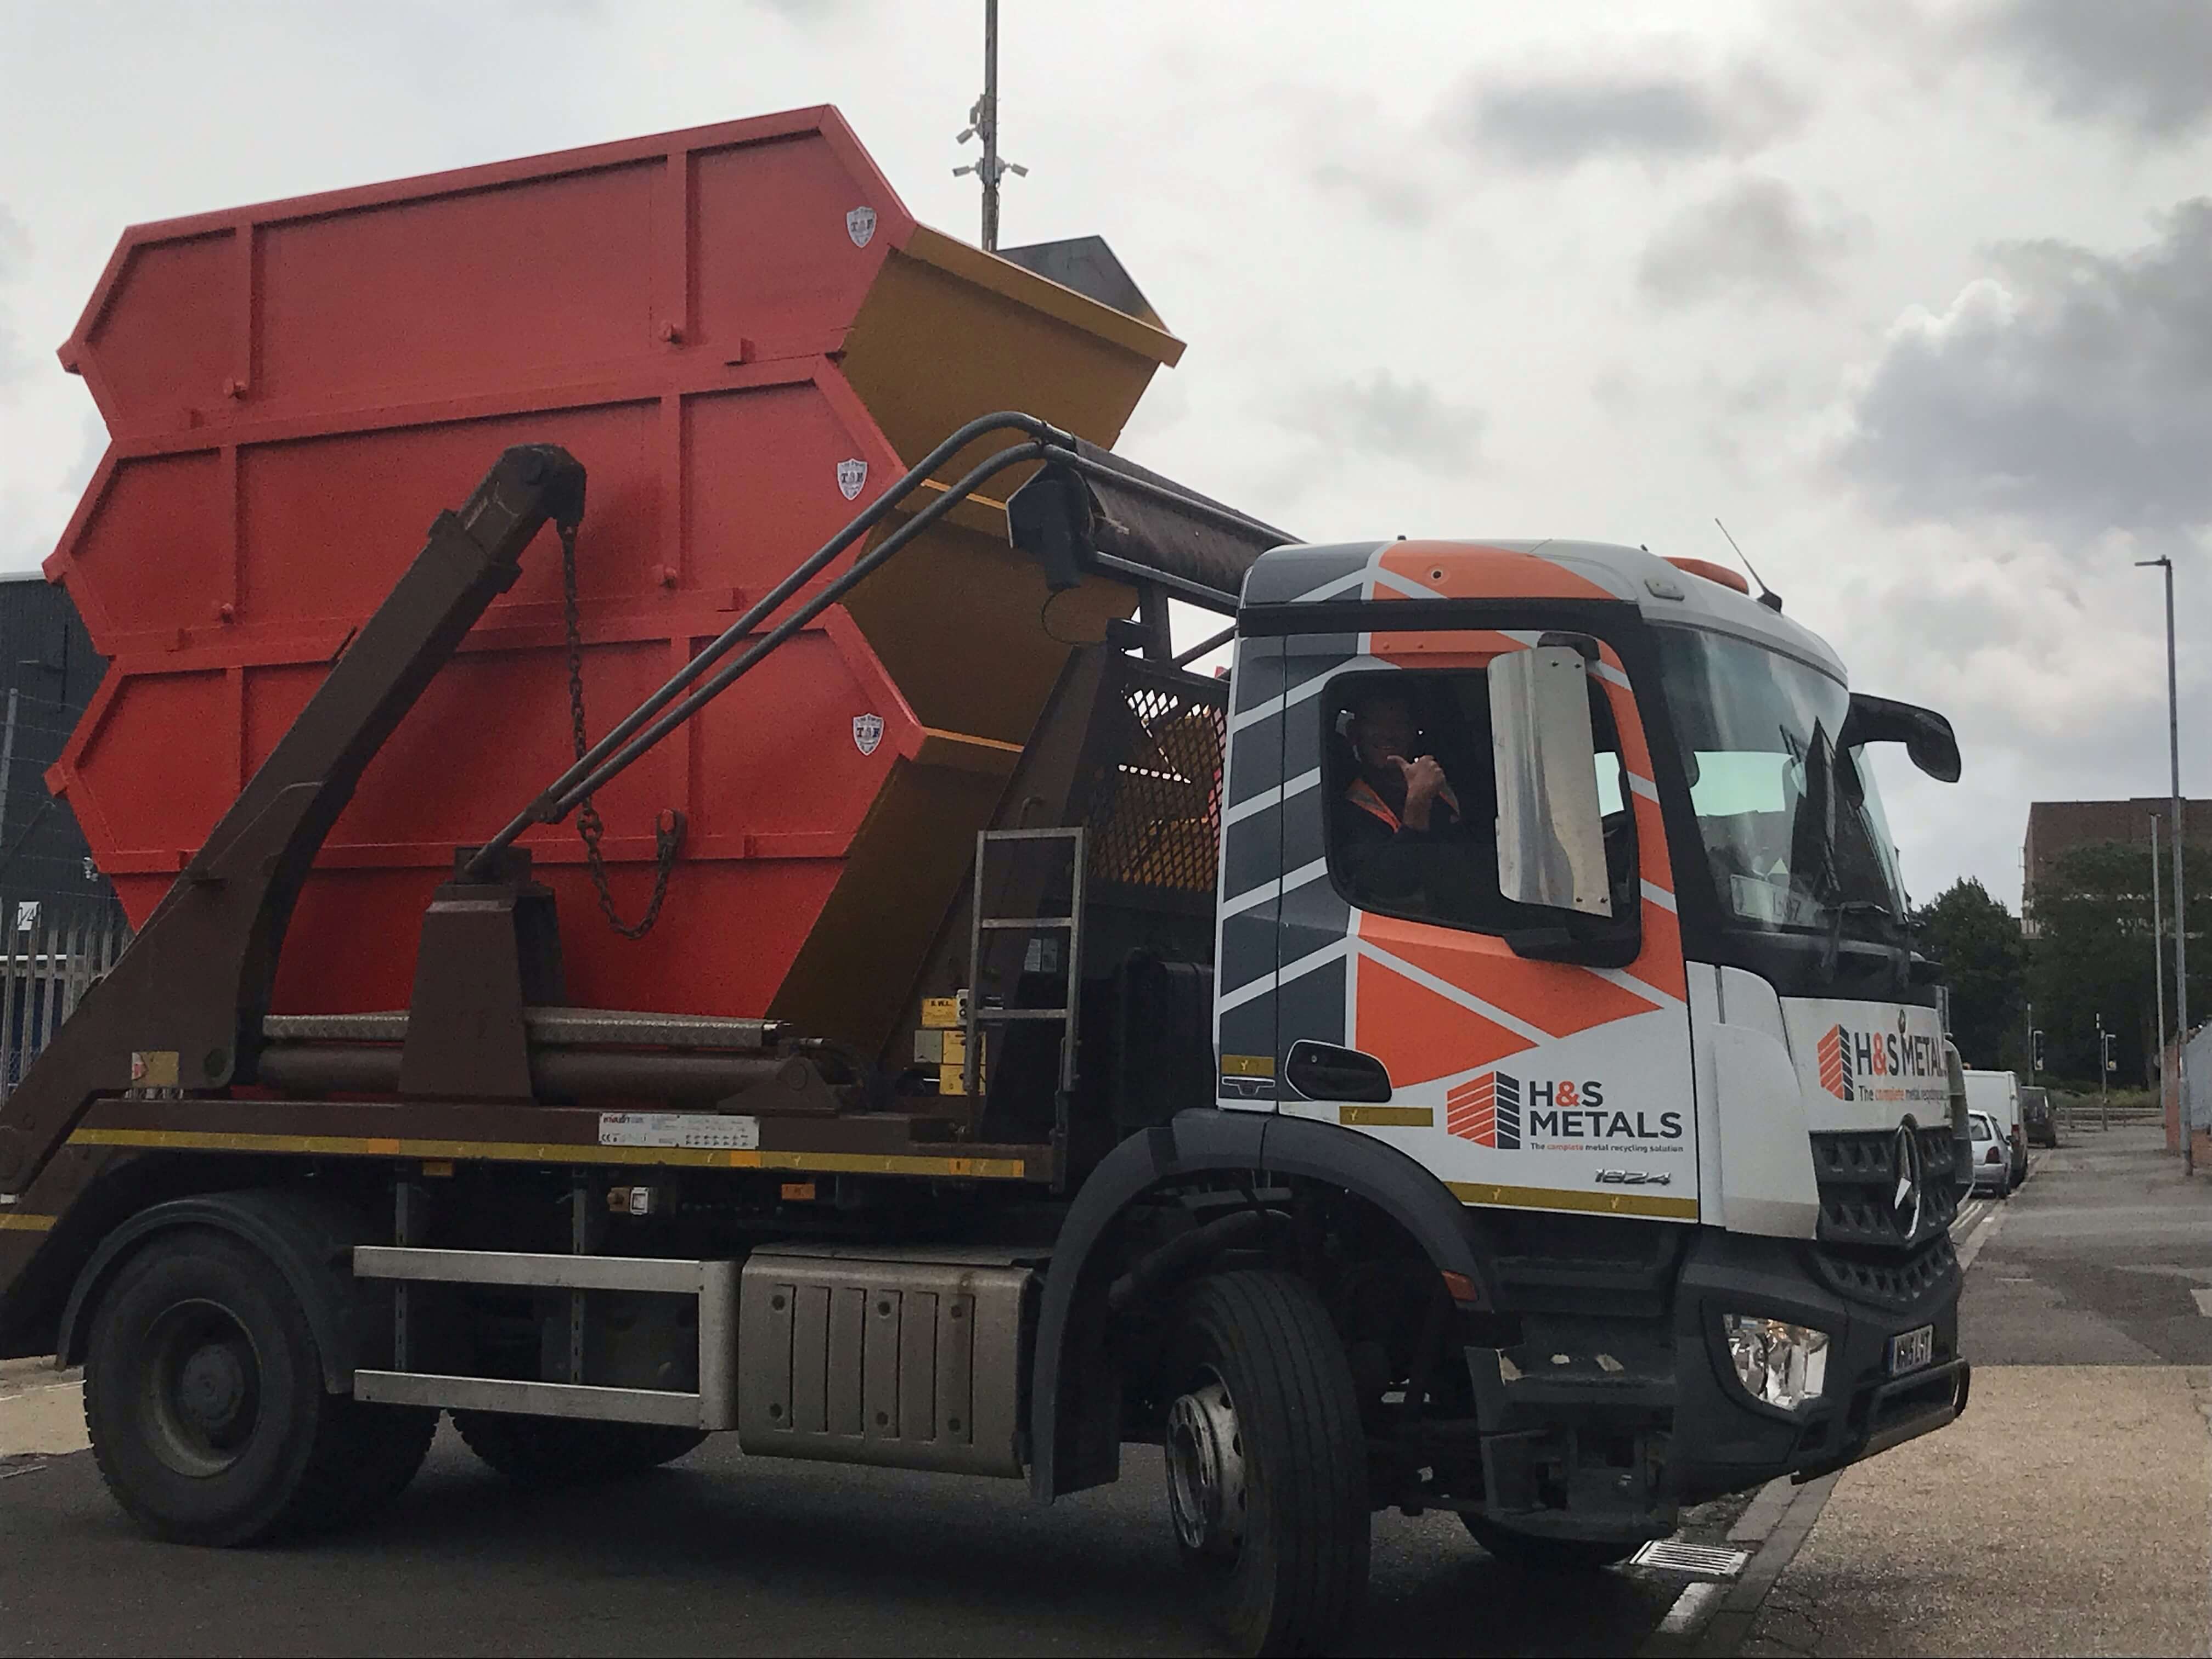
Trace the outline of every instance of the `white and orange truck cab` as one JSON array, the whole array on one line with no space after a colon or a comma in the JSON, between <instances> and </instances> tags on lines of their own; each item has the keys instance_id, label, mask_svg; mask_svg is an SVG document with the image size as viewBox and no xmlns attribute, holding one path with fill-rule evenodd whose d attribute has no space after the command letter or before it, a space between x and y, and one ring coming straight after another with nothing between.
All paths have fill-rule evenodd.
<instances>
[{"instance_id":1,"label":"white and orange truck cab","mask_svg":"<svg viewBox=\"0 0 2212 1659\"><path fill-rule=\"evenodd\" d=\"M1808 1477L1942 1425L1964 1405L1969 1369L1956 1348L1954 1117L1930 968L1911 951L1904 895L1869 751L1896 742L1938 778L1957 777L1957 748L1940 716L1852 692L1833 651L1724 568L1590 543L1403 541L1271 550L1251 570L1239 608L1218 921L1218 1109L1334 1126L1400 1151L1461 1200L1516 1340L1468 1352L1482 1432L1482 1487L1499 1523L1560 1540L1663 1529L1674 1505L1788 1473ZM1378 841L1360 819L1357 725L1378 700L1412 721L1458 796L1443 826Z\"/></svg>"}]
</instances>

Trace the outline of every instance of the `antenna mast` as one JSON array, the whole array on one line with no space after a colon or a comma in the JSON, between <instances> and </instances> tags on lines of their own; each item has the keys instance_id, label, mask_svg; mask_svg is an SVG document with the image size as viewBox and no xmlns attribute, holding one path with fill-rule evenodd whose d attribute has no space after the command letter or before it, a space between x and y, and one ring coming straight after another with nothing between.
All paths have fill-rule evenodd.
<instances>
[{"instance_id":1,"label":"antenna mast","mask_svg":"<svg viewBox=\"0 0 2212 1659\"><path fill-rule=\"evenodd\" d=\"M1002 160L998 152L998 0L985 0L985 75L983 92L969 112L969 125L958 134L955 143L964 143L973 138L981 138L981 154L978 161L954 168L954 177L975 174L981 184L981 246L988 252L998 249L1001 180L1006 173L1026 177L1026 167Z\"/></svg>"},{"instance_id":2,"label":"antenna mast","mask_svg":"<svg viewBox=\"0 0 2212 1659\"><path fill-rule=\"evenodd\" d=\"M1778 613L1783 608L1782 599L1764 581L1725 526L1716 514L1714 521L1747 572L1761 591L1758 603Z\"/></svg>"}]
</instances>

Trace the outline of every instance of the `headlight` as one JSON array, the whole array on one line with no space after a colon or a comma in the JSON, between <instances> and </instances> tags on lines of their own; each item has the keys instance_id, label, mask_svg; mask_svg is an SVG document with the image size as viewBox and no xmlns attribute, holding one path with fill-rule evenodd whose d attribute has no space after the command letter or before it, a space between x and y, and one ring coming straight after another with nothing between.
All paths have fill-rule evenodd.
<instances>
[{"instance_id":1,"label":"headlight","mask_svg":"<svg viewBox=\"0 0 2212 1659\"><path fill-rule=\"evenodd\" d=\"M1723 1334L1740 1382L1755 1400L1792 1412L1822 1395L1830 1339L1825 1332L1765 1317L1732 1314L1723 1316Z\"/></svg>"}]
</instances>

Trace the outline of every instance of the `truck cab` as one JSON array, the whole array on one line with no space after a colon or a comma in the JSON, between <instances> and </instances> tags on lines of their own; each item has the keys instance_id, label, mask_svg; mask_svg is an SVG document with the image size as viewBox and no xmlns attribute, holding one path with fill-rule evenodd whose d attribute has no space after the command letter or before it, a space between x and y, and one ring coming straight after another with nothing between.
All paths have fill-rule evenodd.
<instances>
[{"instance_id":1,"label":"truck cab","mask_svg":"<svg viewBox=\"0 0 2212 1659\"><path fill-rule=\"evenodd\" d=\"M1948 1420L1964 1393L1955 1325L1954 1125L1932 978L1911 952L1905 897L1869 751L1899 741L1926 770L1955 778L1958 757L1939 719L1850 692L1840 661L1819 638L1714 567L1589 543L1402 541L1272 550L1252 568L1240 606L1224 806L1216 1011L1223 1113L1271 1112L1371 1137L1421 1164L1463 1204L1516 1339L1470 1359L1486 1424L1547 1426L1492 1453L1491 1490L1540 1491L1543 1468L1630 1468L1639 1479L1569 1484L1563 1504L1530 1506L1514 1524L1566 1537L1612 1522L1664 1531L1674 1505L1785 1473L1818 1473ZM1372 821L1358 740L1380 709L1441 764L1456 799L1425 834Z\"/></svg>"}]
</instances>

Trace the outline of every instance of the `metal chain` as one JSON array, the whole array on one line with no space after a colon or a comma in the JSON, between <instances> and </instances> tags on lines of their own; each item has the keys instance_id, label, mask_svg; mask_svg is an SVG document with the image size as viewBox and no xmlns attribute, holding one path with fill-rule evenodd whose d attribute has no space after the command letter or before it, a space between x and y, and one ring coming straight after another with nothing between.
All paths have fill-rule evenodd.
<instances>
[{"instance_id":1,"label":"metal chain","mask_svg":"<svg viewBox=\"0 0 2212 1659\"><path fill-rule=\"evenodd\" d=\"M613 931L628 939L641 939L653 927L663 908L674 862L685 832L685 814L672 809L664 811L656 818L656 874L651 896L641 919L634 925L622 921L612 897L601 845L605 827L591 796L586 796L576 808L575 823L585 851L587 871L602 911ZM580 760L588 750L582 669L580 625L576 558L577 525L556 525L562 545L564 614L570 708L575 757Z\"/></svg>"}]
</instances>

